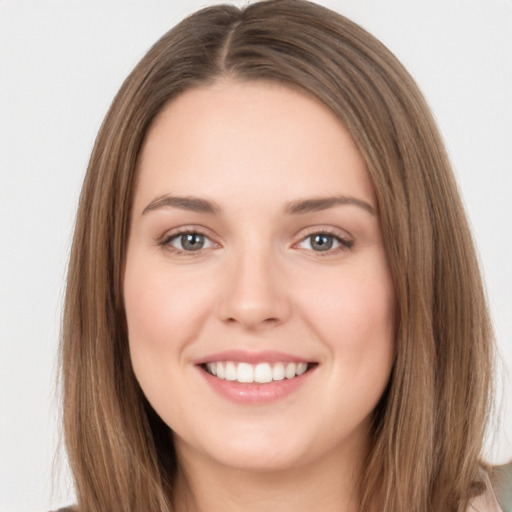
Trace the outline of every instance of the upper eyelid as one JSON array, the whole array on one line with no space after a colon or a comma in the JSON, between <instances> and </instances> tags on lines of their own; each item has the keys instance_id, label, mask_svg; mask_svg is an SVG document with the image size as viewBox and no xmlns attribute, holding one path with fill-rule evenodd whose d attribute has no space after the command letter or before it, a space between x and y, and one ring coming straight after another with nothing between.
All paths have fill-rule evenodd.
<instances>
[{"instance_id":1,"label":"upper eyelid","mask_svg":"<svg viewBox=\"0 0 512 512\"><path fill-rule=\"evenodd\" d=\"M338 227L332 226L312 226L309 228L304 228L299 231L294 237L300 241L301 241L310 236L316 234L326 234L344 240L350 241L354 241L355 237L351 233L344 229Z\"/></svg>"},{"instance_id":2,"label":"upper eyelid","mask_svg":"<svg viewBox=\"0 0 512 512\"><path fill-rule=\"evenodd\" d=\"M336 240L342 246L346 248L350 248L354 245L354 241L350 239L344 238L335 234L330 233L326 232L314 232L303 237L297 242L294 243L293 246L297 246L302 243L306 240L316 235L324 235L332 238Z\"/></svg>"},{"instance_id":3,"label":"upper eyelid","mask_svg":"<svg viewBox=\"0 0 512 512\"><path fill-rule=\"evenodd\" d=\"M201 235L207 238L213 242L218 243L215 239L216 237L212 236L211 232L207 229L200 226L194 225L184 226L176 228L171 229L166 231L158 238L159 242L163 242L167 240L170 240L181 235L188 234L196 233Z\"/></svg>"}]
</instances>

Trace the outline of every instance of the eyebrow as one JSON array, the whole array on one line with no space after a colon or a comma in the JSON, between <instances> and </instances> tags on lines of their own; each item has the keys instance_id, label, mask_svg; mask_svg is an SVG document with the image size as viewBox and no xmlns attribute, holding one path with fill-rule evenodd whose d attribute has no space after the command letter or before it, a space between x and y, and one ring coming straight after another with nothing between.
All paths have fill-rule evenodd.
<instances>
[{"instance_id":1,"label":"eyebrow","mask_svg":"<svg viewBox=\"0 0 512 512\"><path fill-rule=\"evenodd\" d=\"M157 197L144 208L142 215L154 210L166 207L172 207L195 212L199 213L216 214L221 212L220 206L213 202L208 200L189 196L183 197L165 195Z\"/></svg>"},{"instance_id":2,"label":"eyebrow","mask_svg":"<svg viewBox=\"0 0 512 512\"><path fill-rule=\"evenodd\" d=\"M331 197L324 197L293 201L287 205L286 212L292 214L304 214L324 210L339 205L353 205L361 208L373 215L375 215L375 208L368 203L360 199L350 196L333 196Z\"/></svg>"},{"instance_id":3,"label":"eyebrow","mask_svg":"<svg viewBox=\"0 0 512 512\"><path fill-rule=\"evenodd\" d=\"M285 213L294 215L298 215L325 210L338 205L353 205L359 207L375 216L375 209L369 203L351 196L342 196L311 198L293 201L287 204L285 208ZM157 197L148 204L143 210L142 215L154 210L167 207L172 207L199 213L214 214L220 214L222 210L218 204L210 200L188 196L179 196L163 195Z\"/></svg>"}]
</instances>

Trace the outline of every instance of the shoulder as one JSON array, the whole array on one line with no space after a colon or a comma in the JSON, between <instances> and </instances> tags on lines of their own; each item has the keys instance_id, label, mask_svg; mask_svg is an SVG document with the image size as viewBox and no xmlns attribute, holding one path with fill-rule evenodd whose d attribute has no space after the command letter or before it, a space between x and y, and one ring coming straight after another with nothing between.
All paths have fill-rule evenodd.
<instances>
[{"instance_id":1,"label":"shoulder","mask_svg":"<svg viewBox=\"0 0 512 512\"><path fill-rule=\"evenodd\" d=\"M473 499L471 503L467 512L503 512L497 501L496 497L492 491L487 491L486 493Z\"/></svg>"},{"instance_id":2,"label":"shoulder","mask_svg":"<svg viewBox=\"0 0 512 512\"><path fill-rule=\"evenodd\" d=\"M486 489L484 493L480 495L475 497L471 502L467 512L503 512L499 504L495 494L490 480L487 474L485 474L484 481Z\"/></svg>"}]
</instances>

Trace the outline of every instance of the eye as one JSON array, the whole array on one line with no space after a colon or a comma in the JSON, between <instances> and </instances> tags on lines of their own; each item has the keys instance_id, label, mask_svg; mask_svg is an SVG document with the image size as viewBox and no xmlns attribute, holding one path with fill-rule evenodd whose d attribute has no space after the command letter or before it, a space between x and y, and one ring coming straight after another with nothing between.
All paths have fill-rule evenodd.
<instances>
[{"instance_id":1,"label":"eye","mask_svg":"<svg viewBox=\"0 0 512 512\"><path fill-rule=\"evenodd\" d=\"M183 232L170 236L163 241L163 245L177 252L193 252L212 247L214 244L208 237L198 232Z\"/></svg>"},{"instance_id":2,"label":"eye","mask_svg":"<svg viewBox=\"0 0 512 512\"><path fill-rule=\"evenodd\" d=\"M351 248L353 246L353 242L332 234L326 233L314 233L309 235L300 241L297 247L318 252L326 252L347 249Z\"/></svg>"}]
</instances>

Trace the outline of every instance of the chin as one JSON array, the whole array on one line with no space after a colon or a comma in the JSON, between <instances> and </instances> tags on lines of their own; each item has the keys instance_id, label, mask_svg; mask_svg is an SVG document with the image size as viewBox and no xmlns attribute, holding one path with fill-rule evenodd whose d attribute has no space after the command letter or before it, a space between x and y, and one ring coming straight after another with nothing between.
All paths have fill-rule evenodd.
<instances>
[{"instance_id":1,"label":"chin","mask_svg":"<svg viewBox=\"0 0 512 512\"><path fill-rule=\"evenodd\" d=\"M209 435L207 440L203 437L199 443L187 435L185 439L175 436L175 444L178 455L186 456L194 453L202 460L208 459L213 464L240 471L260 473L267 472L283 471L304 464L308 455L312 451L307 449L308 444L302 435L296 433L292 436L282 433L289 431L281 429L250 429L241 425L237 428L230 427L223 430L218 436Z\"/></svg>"},{"instance_id":2,"label":"chin","mask_svg":"<svg viewBox=\"0 0 512 512\"><path fill-rule=\"evenodd\" d=\"M229 449L220 454L210 454L215 457L217 463L234 470L251 473L269 473L282 472L300 466L305 463L304 457L295 450L278 451L274 448L265 448L254 444L253 448L245 446L242 450L233 449Z\"/></svg>"}]
</instances>

